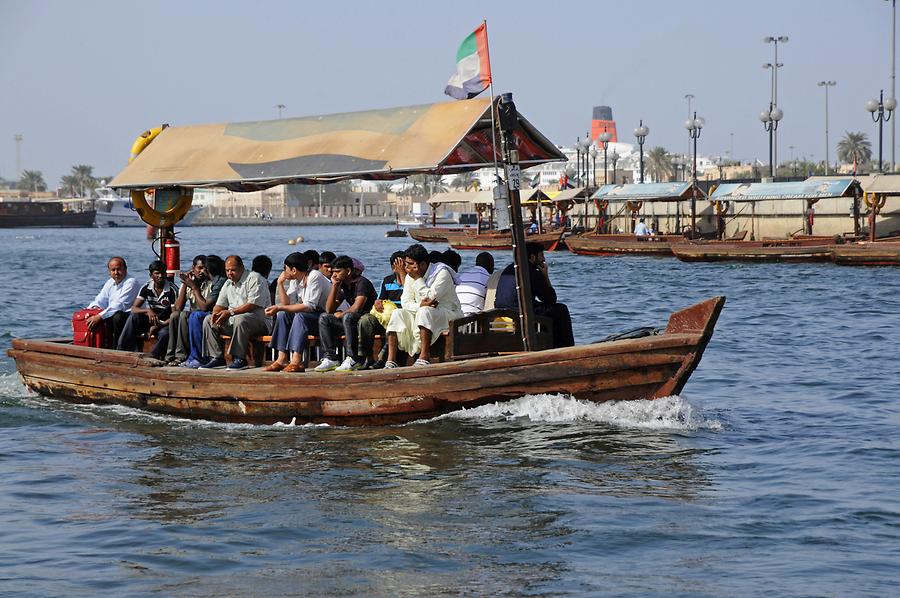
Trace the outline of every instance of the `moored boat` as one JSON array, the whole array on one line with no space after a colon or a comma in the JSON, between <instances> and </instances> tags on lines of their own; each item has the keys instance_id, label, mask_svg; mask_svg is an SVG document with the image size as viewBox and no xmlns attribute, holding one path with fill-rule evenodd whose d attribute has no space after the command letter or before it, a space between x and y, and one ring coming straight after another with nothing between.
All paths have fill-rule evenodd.
<instances>
[{"instance_id":1,"label":"moored boat","mask_svg":"<svg viewBox=\"0 0 900 598\"><path fill-rule=\"evenodd\" d=\"M91 205L91 200L70 199L66 200L0 200L0 228L51 227L75 227L82 228L94 226L96 212Z\"/></svg>"},{"instance_id":2,"label":"moored boat","mask_svg":"<svg viewBox=\"0 0 900 598\"><path fill-rule=\"evenodd\" d=\"M436 227L418 227L407 229L408 235L415 240L420 242L437 243L446 243L449 234L460 233L464 232L466 228Z\"/></svg>"},{"instance_id":3,"label":"moored boat","mask_svg":"<svg viewBox=\"0 0 900 598\"><path fill-rule=\"evenodd\" d=\"M476 233L469 231L459 233L452 233L447 235L447 242L454 250L512 250L512 235L509 231ZM545 251L555 251L560 243L564 231L555 231L557 232L528 234L525 241L541 244Z\"/></svg>"},{"instance_id":4,"label":"moored boat","mask_svg":"<svg viewBox=\"0 0 900 598\"><path fill-rule=\"evenodd\" d=\"M639 236L628 234L589 234L566 237L565 242L571 252L582 255L605 256L644 255L664 257L670 257L674 255L671 248L671 243L685 243L685 238L680 235Z\"/></svg>"},{"instance_id":5,"label":"moored boat","mask_svg":"<svg viewBox=\"0 0 900 598\"><path fill-rule=\"evenodd\" d=\"M737 261L756 262L815 262L831 260L831 249L836 245L833 238L830 243L814 239L772 239L774 240L718 242L691 242L671 245L672 252L679 260L687 262Z\"/></svg>"},{"instance_id":6,"label":"moored boat","mask_svg":"<svg viewBox=\"0 0 900 598\"><path fill-rule=\"evenodd\" d=\"M896 240L893 240L836 245L831 248L831 257L834 263L841 265L880 266L900 266L900 237Z\"/></svg>"}]
</instances>

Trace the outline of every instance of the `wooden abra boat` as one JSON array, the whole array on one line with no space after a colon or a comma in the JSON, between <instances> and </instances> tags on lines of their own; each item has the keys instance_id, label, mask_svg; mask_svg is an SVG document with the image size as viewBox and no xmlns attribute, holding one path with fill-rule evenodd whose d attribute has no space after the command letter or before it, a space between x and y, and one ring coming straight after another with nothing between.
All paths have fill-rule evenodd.
<instances>
[{"instance_id":1,"label":"wooden abra boat","mask_svg":"<svg viewBox=\"0 0 900 598\"><path fill-rule=\"evenodd\" d=\"M234 372L169 367L147 355L71 345L71 340L14 340L9 351L27 388L42 395L76 403L116 404L173 416L221 421L265 424L319 422L343 425L382 424L426 418L442 413L536 393L560 393L591 401L650 399L679 393L696 367L710 339L726 298L716 297L672 314L664 331L657 335L564 348L507 354L499 349L521 337L510 328L472 325L476 316L455 321L447 342L457 349L479 351L468 356L451 354L451 360L426 367L368 371L294 374L264 373L259 368ZM482 325L492 314L480 314Z\"/></svg>"},{"instance_id":2,"label":"wooden abra boat","mask_svg":"<svg viewBox=\"0 0 900 598\"><path fill-rule=\"evenodd\" d=\"M232 371L171 368L147 355L76 346L69 340L14 340L10 353L26 386L43 395L79 403L111 403L182 417L253 423L327 422L345 425L402 422L492 402L512 400L529 393L561 393L592 401L648 399L679 393L705 351L725 299L719 296L672 314L663 334L557 349L552 347L552 321L534 315L525 268L516 269L517 293L522 313L494 310L453 321L444 343L444 361L427 366L342 373L269 374L258 369ZM113 188L129 190L145 221L161 227L161 238L174 236L173 224L189 209L194 186L218 185L243 192L288 183L313 184L345 179L387 180L412 174L474 171L492 163L497 152L492 140L492 103L484 98L449 103L281 121L159 128L144 133L132 149L133 161L110 183ZM517 112L510 93L497 100L504 159L523 168L566 159L560 151ZM513 233L517 239L514 260L521 266L527 261L518 188L507 185ZM467 247L510 248L511 235L467 235ZM175 205L164 213L148 206L145 195L152 188L157 202L166 195ZM552 233L545 241L549 250L558 243L562 233ZM347 123L354 123L360 134L347 135Z\"/></svg>"},{"instance_id":3,"label":"wooden abra boat","mask_svg":"<svg viewBox=\"0 0 900 598\"><path fill-rule=\"evenodd\" d=\"M477 234L467 231L460 233L452 233L447 235L447 242L451 248L458 250L512 250L512 235L509 231L501 232L490 232ZM545 251L552 251L556 250L562 238L563 231L547 233L526 235L526 241L538 243L542 245Z\"/></svg>"},{"instance_id":4,"label":"wooden abra boat","mask_svg":"<svg viewBox=\"0 0 900 598\"><path fill-rule=\"evenodd\" d=\"M892 241L882 241L837 245L831 248L831 257L834 263L841 265L882 266L900 266L900 239Z\"/></svg>"},{"instance_id":5,"label":"wooden abra boat","mask_svg":"<svg viewBox=\"0 0 900 598\"><path fill-rule=\"evenodd\" d=\"M587 234L569 237L564 241L571 251L576 254L596 256L612 256L633 255L674 256L670 243L685 243L685 237L681 235L662 235L651 237L640 237L630 234Z\"/></svg>"},{"instance_id":6,"label":"wooden abra boat","mask_svg":"<svg viewBox=\"0 0 900 598\"><path fill-rule=\"evenodd\" d=\"M831 260L831 250L836 244L832 237L829 243L821 239L786 239L751 241L713 242L691 242L670 245L673 253L679 260L687 262L712 261L786 262L814 262Z\"/></svg>"},{"instance_id":7,"label":"wooden abra boat","mask_svg":"<svg viewBox=\"0 0 900 598\"><path fill-rule=\"evenodd\" d=\"M437 227L419 227L407 229L409 236L415 240L420 242L437 243L446 243L448 234L464 233L465 228Z\"/></svg>"}]
</instances>

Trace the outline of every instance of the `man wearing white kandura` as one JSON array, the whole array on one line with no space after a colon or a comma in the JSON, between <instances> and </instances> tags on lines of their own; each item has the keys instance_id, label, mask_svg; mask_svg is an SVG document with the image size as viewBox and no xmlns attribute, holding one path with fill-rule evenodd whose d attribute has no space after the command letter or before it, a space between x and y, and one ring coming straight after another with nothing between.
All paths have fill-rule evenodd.
<instances>
[{"instance_id":1,"label":"man wearing white kandura","mask_svg":"<svg viewBox=\"0 0 900 598\"><path fill-rule=\"evenodd\" d=\"M394 310L387 328L388 358L384 368L397 368L397 350L402 350L411 355L419 354L414 366L430 366L430 347L449 327L449 321L463 316L456 291L456 280L451 268L441 263L429 263L428 251L419 243L408 248L405 259L407 277L401 300L401 309Z\"/></svg>"}]
</instances>

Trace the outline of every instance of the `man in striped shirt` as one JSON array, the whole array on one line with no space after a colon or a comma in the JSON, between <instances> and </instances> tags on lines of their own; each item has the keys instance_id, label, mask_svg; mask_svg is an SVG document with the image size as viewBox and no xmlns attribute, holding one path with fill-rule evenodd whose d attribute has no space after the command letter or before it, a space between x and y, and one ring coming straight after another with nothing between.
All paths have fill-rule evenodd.
<instances>
[{"instance_id":1,"label":"man in striped shirt","mask_svg":"<svg viewBox=\"0 0 900 598\"><path fill-rule=\"evenodd\" d=\"M476 258L475 267L459 274L456 290L464 316L466 316L481 312L484 308L488 280L494 269L494 258L489 252L481 252Z\"/></svg>"}]
</instances>

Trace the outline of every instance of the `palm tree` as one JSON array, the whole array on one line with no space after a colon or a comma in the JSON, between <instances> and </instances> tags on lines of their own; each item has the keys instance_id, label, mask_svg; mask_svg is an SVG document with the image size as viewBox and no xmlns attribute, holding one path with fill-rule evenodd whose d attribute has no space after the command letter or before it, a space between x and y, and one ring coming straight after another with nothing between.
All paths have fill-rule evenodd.
<instances>
[{"instance_id":1,"label":"palm tree","mask_svg":"<svg viewBox=\"0 0 900 598\"><path fill-rule=\"evenodd\" d=\"M46 191L47 186L40 171L24 170L18 183L18 188L21 189L31 191Z\"/></svg>"},{"instance_id":2,"label":"palm tree","mask_svg":"<svg viewBox=\"0 0 900 598\"><path fill-rule=\"evenodd\" d=\"M72 167L72 175L78 180L78 189L80 192L79 197L87 197L97 185L97 181L93 174L93 166L81 164Z\"/></svg>"},{"instance_id":3,"label":"palm tree","mask_svg":"<svg viewBox=\"0 0 900 598\"><path fill-rule=\"evenodd\" d=\"M451 185L454 188L466 191L473 189L477 192L479 185L479 181L474 171L468 171L457 175L454 179Z\"/></svg>"},{"instance_id":4,"label":"palm tree","mask_svg":"<svg viewBox=\"0 0 900 598\"><path fill-rule=\"evenodd\" d=\"M868 140L866 134L861 132L852 133L848 131L842 139L837 143L837 153L838 159L845 163L853 162L854 166L854 176L856 173L858 164L861 162L865 163L871 160L872 156L871 144Z\"/></svg>"},{"instance_id":5,"label":"palm tree","mask_svg":"<svg viewBox=\"0 0 900 598\"><path fill-rule=\"evenodd\" d=\"M66 197L76 197L80 188L80 182L75 175L64 175L60 181L60 193Z\"/></svg>"},{"instance_id":6,"label":"palm tree","mask_svg":"<svg viewBox=\"0 0 900 598\"><path fill-rule=\"evenodd\" d=\"M659 182L666 181L673 171L673 166L671 157L663 147L658 146L649 150L646 159L647 171L649 175L654 181Z\"/></svg>"}]
</instances>

